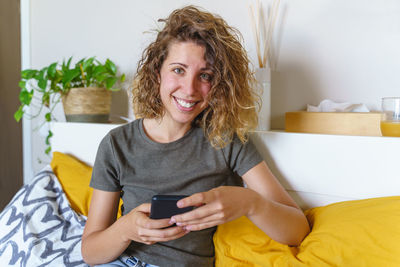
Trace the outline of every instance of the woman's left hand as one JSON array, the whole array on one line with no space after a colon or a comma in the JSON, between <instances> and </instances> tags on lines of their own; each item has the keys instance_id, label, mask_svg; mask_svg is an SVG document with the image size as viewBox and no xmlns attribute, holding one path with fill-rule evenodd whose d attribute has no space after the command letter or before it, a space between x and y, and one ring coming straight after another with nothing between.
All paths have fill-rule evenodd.
<instances>
[{"instance_id":1,"label":"woman's left hand","mask_svg":"<svg viewBox=\"0 0 400 267\"><path fill-rule=\"evenodd\" d=\"M181 208L192 206L198 207L191 211L183 214L172 216L171 222L184 227L188 231L196 231L212 227L235 219L249 213L251 209L250 205L255 202L250 200L258 194L253 190L246 188L234 186L221 186L206 192L197 193L178 201L177 205Z\"/></svg>"}]
</instances>

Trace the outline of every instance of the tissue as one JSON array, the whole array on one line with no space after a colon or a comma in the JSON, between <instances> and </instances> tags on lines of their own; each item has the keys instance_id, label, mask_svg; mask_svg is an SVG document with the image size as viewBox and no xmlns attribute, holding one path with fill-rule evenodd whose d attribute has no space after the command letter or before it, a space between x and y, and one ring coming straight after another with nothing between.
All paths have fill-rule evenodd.
<instances>
[{"instance_id":1,"label":"tissue","mask_svg":"<svg viewBox=\"0 0 400 267\"><path fill-rule=\"evenodd\" d=\"M338 103L328 99L324 99L326 100L321 101L319 105L317 106L307 105L307 111L310 112L369 112L369 110L366 106L365 104L342 103Z\"/></svg>"}]
</instances>

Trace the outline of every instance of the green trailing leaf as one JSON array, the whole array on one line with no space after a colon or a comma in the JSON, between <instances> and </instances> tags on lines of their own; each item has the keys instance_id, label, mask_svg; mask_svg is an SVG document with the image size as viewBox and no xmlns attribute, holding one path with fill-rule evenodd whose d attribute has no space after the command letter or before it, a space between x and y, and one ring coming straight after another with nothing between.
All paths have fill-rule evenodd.
<instances>
[{"instance_id":1,"label":"green trailing leaf","mask_svg":"<svg viewBox=\"0 0 400 267\"><path fill-rule=\"evenodd\" d=\"M58 64L56 61L55 63L53 63L49 66L47 71L48 75L48 76L50 79L54 79L56 76L56 68Z\"/></svg>"},{"instance_id":2,"label":"green trailing leaf","mask_svg":"<svg viewBox=\"0 0 400 267\"><path fill-rule=\"evenodd\" d=\"M109 77L105 79L106 87L107 89L111 89L115 84L117 82L117 78L115 77Z\"/></svg>"},{"instance_id":3,"label":"green trailing leaf","mask_svg":"<svg viewBox=\"0 0 400 267\"><path fill-rule=\"evenodd\" d=\"M19 98L20 102L24 105L30 105L33 95L33 90L29 91L28 92L26 88L25 88L20 91Z\"/></svg>"},{"instance_id":4,"label":"green trailing leaf","mask_svg":"<svg viewBox=\"0 0 400 267\"><path fill-rule=\"evenodd\" d=\"M102 74L98 74L96 78L98 82L98 85L101 86L102 86L102 85L104 81L108 76L107 74L101 73Z\"/></svg>"},{"instance_id":5,"label":"green trailing leaf","mask_svg":"<svg viewBox=\"0 0 400 267\"><path fill-rule=\"evenodd\" d=\"M72 60L72 58L71 56L68 60L66 65L65 66L68 70L70 68L70 64Z\"/></svg>"},{"instance_id":6,"label":"green trailing leaf","mask_svg":"<svg viewBox=\"0 0 400 267\"><path fill-rule=\"evenodd\" d=\"M80 73L79 69L71 69L73 70L69 70L64 73L64 78L63 76L62 82L64 85L71 82L72 80L80 75Z\"/></svg>"},{"instance_id":7,"label":"green trailing leaf","mask_svg":"<svg viewBox=\"0 0 400 267\"><path fill-rule=\"evenodd\" d=\"M23 116L23 106L20 106L16 112L14 114L14 119L18 122L20 121Z\"/></svg>"},{"instance_id":8,"label":"green trailing leaf","mask_svg":"<svg viewBox=\"0 0 400 267\"><path fill-rule=\"evenodd\" d=\"M124 82L126 77L125 74L122 74L120 78L120 81L123 82Z\"/></svg>"},{"instance_id":9,"label":"green trailing leaf","mask_svg":"<svg viewBox=\"0 0 400 267\"><path fill-rule=\"evenodd\" d=\"M36 70L28 69L21 71L21 78L27 80L31 79L36 76L36 75L38 71Z\"/></svg>"},{"instance_id":10,"label":"green trailing leaf","mask_svg":"<svg viewBox=\"0 0 400 267\"><path fill-rule=\"evenodd\" d=\"M36 74L33 78L39 81L39 80L44 78L45 76L45 72L47 71L47 67L44 68L36 72Z\"/></svg>"},{"instance_id":11,"label":"green trailing leaf","mask_svg":"<svg viewBox=\"0 0 400 267\"><path fill-rule=\"evenodd\" d=\"M81 64L85 61L85 58L84 58L80 60L74 65L77 66Z\"/></svg>"},{"instance_id":12,"label":"green trailing leaf","mask_svg":"<svg viewBox=\"0 0 400 267\"><path fill-rule=\"evenodd\" d=\"M51 150L51 146L48 146L45 151L46 154L50 154Z\"/></svg>"},{"instance_id":13,"label":"green trailing leaf","mask_svg":"<svg viewBox=\"0 0 400 267\"><path fill-rule=\"evenodd\" d=\"M93 57L92 57L88 59L83 62L82 67L83 65L83 69L85 72L87 68L92 65L95 58Z\"/></svg>"},{"instance_id":14,"label":"green trailing leaf","mask_svg":"<svg viewBox=\"0 0 400 267\"><path fill-rule=\"evenodd\" d=\"M36 74L34 78L36 79L38 83L37 83L40 90L41 91L45 91L45 90L47 86L47 76L45 75L47 70L47 66L46 68L44 68L38 72Z\"/></svg>"},{"instance_id":15,"label":"green trailing leaf","mask_svg":"<svg viewBox=\"0 0 400 267\"><path fill-rule=\"evenodd\" d=\"M45 141L46 145L50 145L50 139L53 135L52 131L50 129L49 131Z\"/></svg>"},{"instance_id":16,"label":"green trailing leaf","mask_svg":"<svg viewBox=\"0 0 400 267\"><path fill-rule=\"evenodd\" d=\"M42 89L43 92L46 88L47 86L47 81L44 77L42 78L38 81L38 85L40 89Z\"/></svg>"},{"instance_id":17,"label":"green trailing leaf","mask_svg":"<svg viewBox=\"0 0 400 267\"><path fill-rule=\"evenodd\" d=\"M23 89L26 87L26 81L22 80L19 82L19 86L22 90Z\"/></svg>"},{"instance_id":18,"label":"green trailing leaf","mask_svg":"<svg viewBox=\"0 0 400 267\"><path fill-rule=\"evenodd\" d=\"M106 61L106 65L105 63L107 69L111 74L116 75L117 69L115 65L111 60L107 59Z\"/></svg>"},{"instance_id":19,"label":"green trailing leaf","mask_svg":"<svg viewBox=\"0 0 400 267\"><path fill-rule=\"evenodd\" d=\"M50 96L49 92L44 92L42 96L42 103L44 106L49 107L50 105Z\"/></svg>"},{"instance_id":20,"label":"green trailing leaf","mask_svg":"<svg viewBox=\"0 0 400 267\"><path fill-rule=\"evenodd\" d=\"M70 57L66 63L64 58L62 65L61 66L61 71L64 72L70 69L70 64L72 60L72 57Z\"/></svg>"},{"instance_id":21,"label":"green trailing leaf","mask_svg":"<svg viewBox=\"0 0 400 267\"><path fill-rule=\"evenodd\" d=\"M60 82L62 79L63 75L63 71L61 70L56 69L58 70L56 70L55 79L53 80Z\"/></svg>"},{"instance_id":22,"label":"green trailing leaf","mask_svg":"<svg viewBox=\"0 0 400 267\"><path fill-rule=\"evenodd\" d=\"M45 114L45 118L47 122L50 122L51 120L51 113L49 112Z\"/></svg>"},{"instance_id":23,"label":"green trailing leaf","mask_svg":"<svg viewBox=\"0 0 400 267\"><path fill-rule=\"evenodd\" d=\"M106 68L105 67L101 65L98 65L94 67L92 75L95 78L99 75L105 72L106 72Z\"/></svg>"}]
</instances>

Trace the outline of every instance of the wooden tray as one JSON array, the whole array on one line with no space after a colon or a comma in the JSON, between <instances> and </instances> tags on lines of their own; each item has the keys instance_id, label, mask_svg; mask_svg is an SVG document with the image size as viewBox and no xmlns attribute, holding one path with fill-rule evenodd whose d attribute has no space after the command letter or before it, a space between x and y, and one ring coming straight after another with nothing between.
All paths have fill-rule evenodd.
<instances>
[{"instance_id":1,"label":"wooden tray","mask_svg":"<svg viewBox=\"0 0 400 267\"><path fill-rule=\"evenodd\" d=\"M381 136L380 123L381 114L376 112L368 112L364 113L354 112L314 112L298 111L296 112L287 112L285 115L285 132L292 132L311 133L328 134L351 135L368 136Z\"/></svg>"}]
</instances>

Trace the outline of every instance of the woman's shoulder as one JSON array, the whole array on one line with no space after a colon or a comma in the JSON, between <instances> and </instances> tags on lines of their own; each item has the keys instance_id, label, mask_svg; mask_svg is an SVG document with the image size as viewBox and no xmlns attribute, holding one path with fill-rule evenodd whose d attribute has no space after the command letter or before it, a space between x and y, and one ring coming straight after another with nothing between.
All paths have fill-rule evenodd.
<instances>
[{"instance_id":1,"label":"woman's shoulder","mask_svg":"<svg viewBox=\"0 0 400 267\"><path fill-rule=\"evenodd\" d=\"M118 126L110 130L104 137L101 143L104 145L116 146L121 147L119 146L124 146L132 142L137 139L140 134L140 124L141 120L140 119L136 119L136 120Z\"/></svg>"},{"instance_id":2,"label":"woman's shoulder","mask_svg":"<svg viewBox=\"0 0 400 267\"><path fill-rule=\"evenodd\" d=\"M224 154L230 156L230 157L234 156L235 157L239 154L245 154L243 155L250 154L254 154L254 153L258 154L258 150L249 135L245 140L241 140L236 134L234 134L231 140L222 150Z\"/></svg>"},{"instance_id":3,"label":"woman's shoulder","mask_svg":"<svg viewBox=\"0 0 400 267\"><path fill-rule=\"evenodd\" d=\"M132 121L118 126L110 130L107 135L108 135L111 137L117 137L134 135L135 133L139 131L142 119L136 119Z\"/></svg>"}]
</instances>

